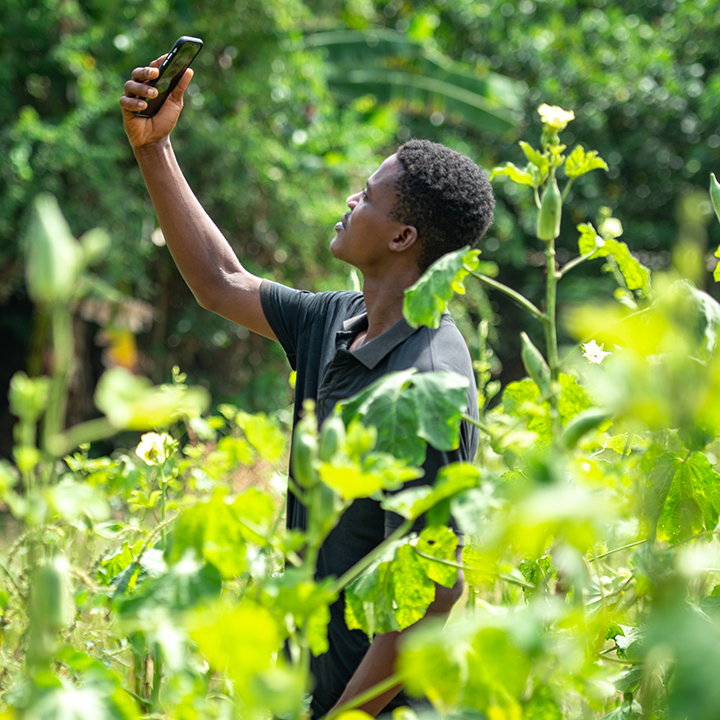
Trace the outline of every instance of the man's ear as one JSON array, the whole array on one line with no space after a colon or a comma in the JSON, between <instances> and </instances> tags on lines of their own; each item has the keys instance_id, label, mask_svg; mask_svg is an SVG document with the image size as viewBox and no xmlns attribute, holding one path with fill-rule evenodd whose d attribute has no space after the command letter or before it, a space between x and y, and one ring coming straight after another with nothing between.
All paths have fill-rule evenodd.
<instances>
[{"instance_id":1,"label":"man's ear","mask_svg":"<svg viewBox=\"0 0 720 720\"><path fill-rule=\"evenodd\" d=\"M402 252L406 251L415 245L418 239L418 231L414 226L404 225L390 243L389 249L394 252Z\"/></svg>"}]
</instances>

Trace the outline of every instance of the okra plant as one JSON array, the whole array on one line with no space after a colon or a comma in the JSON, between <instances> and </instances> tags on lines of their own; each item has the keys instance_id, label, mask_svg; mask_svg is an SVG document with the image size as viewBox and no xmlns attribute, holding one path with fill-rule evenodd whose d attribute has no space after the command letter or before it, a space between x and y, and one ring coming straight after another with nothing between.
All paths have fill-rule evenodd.
<instances>
[{"instance_id":1,"label":"okra plant","mask_svg":"<svg viewBox=\"0 0 720 720\"><path fill-rule=\"evenodd\" d=\"M50 198L40 198L29 238L28 284L35 301L53 315L54 363L51 377L14 376L9 396L17 421L14 463L0 462L0 497L18 522L19 532L0 556L0 718L307 718L310 656L326 652L329 607L344 592L347 624L370 635L409 628L422 618L438 584L453 585L460 567L468 584L465 600L446 627L426 620L407 634L394 675L332 716L399 682L432 702L435 717L542 718L716 718L719 699L715 679L720 667L720 549L716 538L720 501L718 429L720 304L674 272L650 276L621 240L623 224L604 209L595 224L578 225L578 256L559 268L554 243L569 227L562 213L572 184L585 173L606 167L594 151L563 146L562 133L573 114L543 105L540 148L521 143L528 166L502 165L491 174L527 187L537 204L536 241L547 257L543 308L493 278L474 249L441 258L406 295L405 314L410 324L435 326L454 295L476 280L486 291L507 293L545 330L544 353L523 333L520 347L528 378L507 385L493 408L486 319L480 325L479 389L483 411L479 420L466 416L466 383L454 374L403 372L389 375L340 406L319 429L311 402L296 429L291 460L294 480L287 480L287 429L278 418L222 404L209 414L209 397L176 370L171 384L159 387L118 367L107 370L94 393L100 418L67 429L64 419L72 345L69 328L74 300L84 291L91 240L75 241ZM345 509L358 497L372 497L405 520L395 533L342 577L315 579L317 551ZM560 357L556 303L558 283L579 264L601 257L620 285L613 299L568 310L565 331L577 344ZM403 481L419 477L428 443L441 450L456 447L462 420L478 424L483 439L477 461L444 467L433 486L402 489ZM284 531L282 494L287 483L309 510L307 531ZM131 449L97 457L91 444L123 430L141 433ZM457 537L447 526L450 514L466 536L460 566L456 560ZM420 534L408 532L421 515L427 524ZM407 708L397 718L413 720Z\"/></svg>"}]
</instances>

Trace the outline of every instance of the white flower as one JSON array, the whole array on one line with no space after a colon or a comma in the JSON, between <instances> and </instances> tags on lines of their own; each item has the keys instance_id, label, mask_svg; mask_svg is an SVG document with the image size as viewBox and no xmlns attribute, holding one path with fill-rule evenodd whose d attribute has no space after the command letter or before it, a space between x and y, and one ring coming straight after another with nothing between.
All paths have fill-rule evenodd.
<instances>
[{"instance_id":1,"label":"white flower","mask_svg":"<svg viewBox=\"0 0 720 720\"><path fill-rule=\"evenodd\" d=\"M550 106L546 104L542 104L538 109L542 122L555 131L563 130L569 122L575 119L574 111L566 111L558 106Z\"/></svg>"},{"instance_id":2,"label":"white flower","mask_svg":"<svg viewBox=\"0 0 720 720\"><path fill-rule=\"evenodd\" d=\"M611 354L610 352L605 352L603 349L604 346L598 345L596 341L594 340L582 345L584 357L591 363L600 364L605 357Z\"/></svg>"},{"instance_id":3,"label":"white flower","mask_svg":"<svg viewBox=\"0 0 720 720\"><path fill-rule=\"evenodd\" d=\"M167 433L159 434L151 432L142 435L141 440L135 451L138 457L142 459L145 463L151 466L161 465L171 456L174 451L176 444L175 440Z\"/></svg>"}]
</instances>

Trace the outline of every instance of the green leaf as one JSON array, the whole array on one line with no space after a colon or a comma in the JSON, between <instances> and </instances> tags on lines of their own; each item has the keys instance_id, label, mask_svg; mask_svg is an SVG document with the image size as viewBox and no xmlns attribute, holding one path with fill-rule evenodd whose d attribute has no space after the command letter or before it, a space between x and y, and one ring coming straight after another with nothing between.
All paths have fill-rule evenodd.
<instances>
[{"instance_id":1,"label":"green leaf","mask_svg":"<svg viewBox=\"0 0 720 720\"><path fill-rule=\"evenodd\" d=\"M436 623L425 622L404 639L397 663L398 672L405 683L406 689L411 696L426 697L439 708L452 708L458 701L467 675L466 646L466 638L449 628L442 633Z\"/></svg>"},{"instance_id":2,"label":"green leaf","mask_svg":"<svg viewBox=\"0 0 720 720\"><path fill-rule=\"evenodd\" d=\"M712 531L717 526L720 509L720 475L714 471L708 459L703 453L696 452L683 461L678 458L666 464L667 474L674 470L671 484L658 523L658 537L669 542L676 542L704 530Z\"/></svg>"},{"instance_id":3,"label":"green leaf","mask_svg":"<svg viewBox=\"0 0 720 720\"><path fill-rule=\"evenodd\" d=\"M353 419L359 419L364 425L377 427L377 451L389 453L405 460L412 465L419 466L424 462L426 449L425 440L439 450L451 450L458 446L462 415L467 403L467 380L458 374L442 372L419 373L412 369L390 374L381 378L342 405L343 420L348 427Z\"/></svg>"},{"instance_id":4,"label":"green leaf","mask_svg":"<svg viewBox=\"0 0 720 720\"><path fill-rule=\"evenodd\" d=\"M281 431L276 419L270 417L264 413L249 414L241 411L235 416L235 421L245 434L248 440L262 458L271 463L276 463L284 456L286 449L286 441L285 436Z\"/></svg>"},{"instance_id":5,"label":"green leaf","mask_svg":"<svg viewBox=\"0 0 720 720\"><path fill-rule=\"evenodd\" d=\"M586 152L580 145L577 145L566 159L565 164L565 173L570 178L576 178L589 172L595 169L603 169L607 171L608 167L606 163L602 158L598 157L598 152L594 150Z\"/></svg>"},{"instance_id":6,"label":"green leaf","mask_svg":"<svg viewBox=\"0 0 720 720\"><path fill-rule=\"evenodd\" d=\"M228 579L241 575L246 570L246 554L245 529L237 517L235 510L220 497L214 497L206 502L200 502L188 508L182 513L175 526L170 557L171 562L176 562L185 555L188 549L194 549L197 556L211 563L220 573L223 578Z\"/></svg>"},{"instance_id":7,"label":"green leaf","mask_svg":"<svg viewBox=\"0 0 720 720\"><path fill-rule=\"evenodd\" d=\"M132 546L127 541L123 543L122 547L110 555L102 559L98 574L105 582L109 582L127 568L134 562L145 541L140 540L135 542Z\"/></svg>"},{"instance_id":8,"label":"green leaf","mask_svg":"<svg viewBox=\"0 0 720 720\"><path fill-rule=\"evenodd\" d=\"M472 587L476 587L482 585L491 583L496 579L498 572L497 563L491 555L484 551L480 546L473 544L463 546L462 557L464 568L465 581Z\"/></svg>"},{"instance_id":9,"label":"green leaf","mask_svg":"<svg viewBox=\"0 0 720 720\"><path fill-rule=\"evenodd\" d=\"M106 371L100 379L95 394L95 404L107 417L109 422L117 429L146 430L164 428L181 417L201 414L209 405L209 395L203 387L190 388L172 385L153 386L149 379L137 376L119 366Z\"/></svg>"},{"instance_id":10,"label":"green leaf","mask_svg":"<svg viewBox=\"0 0 720 720\"><path fill-rule=\"evenodd\" d=\"M48 490L48 500L50 505L61 519L71 523L87 513L94 521L101 521L107 519L110 515L110 508L102 492L98 489L86 483L78 483L67 477Z\"/></svg>"},{"instance_id":11,"label":"green leaf","mask_svg":"<svg viewBox=\"0 0 720 720\"><path fill-rule=\"evenodd\" d=\"M456 550L458 543L458 538L450 528L443 526L425 528L420 535L417 544L417 550L423 554L457 564ZM458 568L431 560L419 555L418 560L428 578L437 583L446 587L452 587L458 579Z\"/></svg>"},{"instance_id":12,"label":"green leaf","mask_svg":"<svg viewBox=\"0 0 720 720\"><path fill-rule=\"evenodd\" d=\"M532 187L537 187L536 180L533 175L529 170L519 168L509 161L503 165L497 166L490 172L489 178L491 181L496 177L503 176L507 176L515 183Z\"/></svg>"},{"instance_id":13,"label":"green leaf","mask_svg":"<svg viewBox=\"0 0 720 720\"><path fill-rule=\"evenodd\" d=\"M409 488L384 499L381 505L383 509L396 513L407 519L416 519L443 500L453 497L469 488L476 487L479 481L480 472L477 467L469 463L454 463L441 468L439 472L433 487L428 486Z\"/></svg>"},{"instance_id":14,"label":"green leaf","mask_svg":"<svg viewBox=\"0 0 720 720\"><path fill-rule=\"evenodd\" d=\"M230 506L233 513L240 521L240 531L246 540L261 545L266 544L267 540L276 511L275 505L271 497L254 487L250 487L238 496Z\"/></svg>"},{"instance_id":15,"label":"green leaf","mask_svg":"<svg viewBox=\"0 0 720 720\"><path fill-rule=\"evenodd\" d=\"M644 296L650 291L650 271L633 257L625 243L611 238L603 240L596 232L593 226L589 223L585 223L578 226L580 233L578 244L580 254L586 254L593 251L593 248L597 247L591 259L610 256L615 260L629 290L640 290Z\"/></svg>"},{"instance_id":16,"label":"green leaf","mask_svg":"<svg viewBox=\"0 0 720 720\"><path fill-rule=\"evenodd\" d=\"M258 674L274 667L276 657L280 654L282 642L285 635L278 622L269 610L250 600L244 600L240 605L233 608L215 608L194 614L190 620L190 636L197 644L200 650L207 658L212 668L225 672L236 685L235 689L236 697L243 699L246 704L252 704L254 680Z\"/></svg>"},{"instance_id":17,"label":"green leaf","mask_svg":"<svg viewBox=\"0 0 720 720\"><path fill-rule=\"evenodd\" d=\"M201 562L188 555L162 575L144 581L133 595L127 598L119 598L115 601L118 611L123 615L134 615L144 610L152 610L160 608L164 610L186 610L200 603L205 602L218 596L221 589L221 578L215 567Z\"/></svg>"},{"instance_id":18,"label":"green leaf","mask_svg":"<svg viewBox=\"0 0 720 720\"><path fill-rule=\"evenodd\" d=\"M370 496L383 489L396 489L401 483L423 476L423 470L409 466L386 453L379 453L373 452L358 463L350 460L344 461L340 460L330 463L321 463L318 467L318 472L321 480L330 488L347 501Z\"/></svg>"},{"instance_id":19,"label":"green leaf","mask_svg":"<svg viewBox=\"0 0 720 720\"><path fill-rule=\"evenodd\" d=\"M549 171L550 164L549 159L540 152L524 141L519 141L520 146L529 162L533 164L539 171L539 181L535 187L545 180Z\"/></svg>"},{"instance_id":20,"label":"green leaf","mask_svg":"<svg viewBox=\"0 0 720 720\"><path fill-rule=\"evenodd\" d=\"M399 628L403 629L422 619L429 604L435 599L435 585L427 576L421 558L416 554L410 544L404 544L398 550L397 556L392 565L392 584L394 599L396 605L395 616Z\"/></svg>"},{"instance_id":21,"label":"green leaf","mask_svg":"<svg viewBox=\"0 0 720 720\"><path fill-rule=\"evenodd\" d=\"M454 293L464 294L465 290L463 282L465 277L478 266L480 250L471 250L466 247L443 256L430 266L415 284L406 290L403 307L403 314L408 323L415 328L422 325L434 328L439 327L441 317Z\"/></svg>"}]
</instances>

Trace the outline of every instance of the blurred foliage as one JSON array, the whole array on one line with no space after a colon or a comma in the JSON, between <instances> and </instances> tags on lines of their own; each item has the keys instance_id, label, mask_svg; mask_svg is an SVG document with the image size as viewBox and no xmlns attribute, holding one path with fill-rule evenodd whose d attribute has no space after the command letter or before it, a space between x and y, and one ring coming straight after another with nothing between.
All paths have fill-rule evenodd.
<instances>
[{"instance_id":1,"label":"blurred foliage","mask_svg":"<svg viewBox=\"0 0 720 720\"><path fill-rule=\"evenodd\" d=\"M525 116L533 143L534 109L543 100L576 110L576 137L589 138L610 168L577 181L557 244L560 261L574 253L574 225L596 221L601 207L608 206L625 223L625 242L651 270L668 266L678 230L679 198L691 195L706 204L705 188L720 146L718 47L713 32L720 10L717 0L692 3L578 1L374 0L218 0L202 5L186 0L135 2L82 0L8 0L0 10L0 24L5 38L0 103L0 299L4 309L0 332L14 350L0 369L0 386L5 387L16 368L41 373L48 321L25 301L19 247L27 207L39 191L55 194L75 234L88 227L104 226L112 240L97 273L116 291L147 303L137 344L124 325L89 312L90 327L75 330L84 336L83 367L88 378L76 380L77 413L92 411L82 401L102 370L97 340L105 343L105 355L121 355L157 381L166 379L174 363L187 368L193 379L212 387L214 397L265 409L288 401L282 350L198 308L167 255L139 172L123 135L117 101L131 68L163 53L181 33L200 35L206 41L173 142L191 186L252 272L315 291L348 286L347 271L323 251L349 192L363 182L386 153L411 136L429 137L466 153L487 169L500 159L523 163L513 130L505 138L481 130L439 106L380 105L373 97L331 96L326 79L340 89L338 57L306 42L307 35L345 30L393 32L416 50L415 70L450 66L476 78L508 78L528 88L524 96L512 85L516 119ZM510 182L499 182L496 221L483 245L483 258L499 264L499 277L539 305L543 291L540 247L535 246L533 199ZM451 305L476 357L485 342L472 331L481 316L491 321L485 338L498 350L490 369L505 382L522 375L517 328L526 325L514 304L476 288ZM564 285L558 301L575 301L613 288L611 276L588 283L582 274ZM693 237L702 266L707 249L707 230L701 226ZM371 70L361 52L357 70Z\"/></svg>"}]
</instances>

